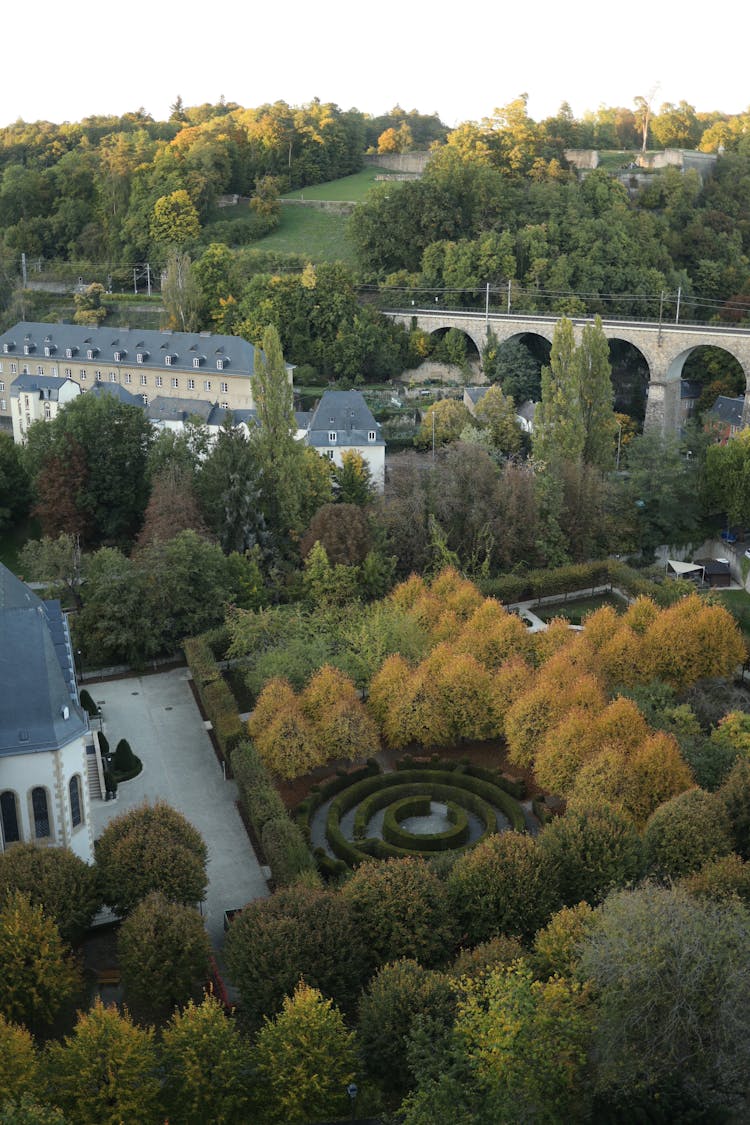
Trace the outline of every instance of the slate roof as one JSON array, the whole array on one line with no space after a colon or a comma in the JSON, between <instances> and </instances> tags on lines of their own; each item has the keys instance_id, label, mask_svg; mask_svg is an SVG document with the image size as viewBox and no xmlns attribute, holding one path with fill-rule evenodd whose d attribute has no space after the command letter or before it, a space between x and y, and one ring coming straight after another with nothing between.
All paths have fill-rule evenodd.
<instances>
[{"instance_id":1,"label":"slate roof","mask_svg":"<svg viewBox=\"0 0 750 1125\"><path fill-rule=\"evenodd\" d=\"M354 390L349 391L326 391L314 411L309 426L305 441L313 447L340 447L385 445L380 427L366 403L361 392ZM370 442L368 435L373 430L376 434L376 439ZM330 432L336 432L336 439L333 443L329 437Z\"/></svg>"},{"instance_id":2,"label":"slate roof","mask_svg":"<svg viewBox=\"0 0 750 1125\"><path fill-rule=\"evenodd\" d=\"M0 743L0 757L57 749L83 734L88 728L88 721L77 700L72 652L66 621L59 601L42 601L0 563Z\"/></svg>"},{"instance_id":3,"label":"slate roof","mask_svg":"<svg viewBox=\"0 0 750 1125\"><path fill-rule=\"evenodd\" d=\"M480 387L467 387L464 389L464 393L470 400L474 406L482 399L487 392L488 387L484 386Z\"/></svg>"},{"instance_id":4,"label":"slate roof","mask_svg":"<svg viewBox=\"0 0 750 1125\"><path fill-rule=\"evenodd\" d=\"M76 362L90 362L100 366L155 367L168 367L176 371L195 371L194 358L200 359L200 370L217 372L217 360L223 361L222 373L229 377L248 376L254 373L255 353L254 346L240 337L205 333L188 333L116 327L98 327L21 321L0 336L0 353L29 361L47 358L64 363L67 349L71 349ZM137 362L137 353L144 355L143 364ZM89 361L87 354L90 349L95 353ZM171 364L167 365L164 358L171 355ZM45 356L45 348L49 348L50 356ZM120 354L120 360L115 360L115 352Z\"/></svg>"},{"instance_id":5,"label":"slate roof","mask_svg":"<svg viewBox=\"0 0 750 1125\"><path fill-rule=\"evenodd\" d=\"M202 400L177 397L155 396L145 408L149 420L153 422L167 421L184 422L195 416L199 417L203 422L207 422L213 408L213 404Z\"/></svg>"},{"instance_id":6,"label":"slate roof","mask_svg":"<svg viewBox=\"0 0 750 1125\"><path fill-rule=\"evenodd\" d=\"M713 421L741 428L744 403L744 397L732 398L725 396L719 396L710 410L705 413L704 417Z\"/></svg>"},{"instance_id":7,"label":"slate roof","mask_svg":"<svg viewBox=\"0 0 750 1125\"><path fill-rule=\"evenodd\" d=\"M37 394L42 399L53 401L58 401L60 388L72 380L65 378L25 374L21 374L14 379L10 388L11 397L17 397L20 393Z\"/></svg>"},{"instance_id":8,"label":"slate roof","mask_svg":"<svg viewBox=\"0 0 750 1125\"><path fill-rule=\"evenodd\" d=\"M99 397L106 395L113 397L124 404L144 407L143 399L142 395L133 394L124 387L118 383L100 381L95 381L88 392L89 394Z\"/></svg>"}]
</instances>

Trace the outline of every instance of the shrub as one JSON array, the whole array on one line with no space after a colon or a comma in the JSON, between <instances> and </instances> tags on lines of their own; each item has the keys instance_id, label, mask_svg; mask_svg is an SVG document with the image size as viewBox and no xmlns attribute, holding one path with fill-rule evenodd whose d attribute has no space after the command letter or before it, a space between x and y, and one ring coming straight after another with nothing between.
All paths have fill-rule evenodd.
<instances>
[{"instance_id":1,"label":"shrub","mask_svg":"<svg viewBox=\"0 0 750 1125\"><path fill-rule=\"evenodd\" d=\"M623 813L606 805L586 810L571 809L562 817L552 820L539 837L539 846L549 861L551 878L555 879L560 901L568 907L584 901L596 906L611 890L635 881L641 876L644 866L643 849L640 836L632 820Z\"/></svg>"},{"instance_id":2,"label":"shrub","mask_svg":"<svg viewBox=\"0 0 750 1125\"><path fill-rule=\"evenodd\" d=\"M300 829L285 815L265 821L261 833L262 847L276 883L281 886L293 883L302 873L315 871L315 864Z\"/></svg>"},{"instance_id":3,"label":"shrub","mask_svg":"<svg viewBox=\"0 0 750 1125\"><path fill-rule=\"evenodd\" d=\"M357 924L351 904L340 892L299 883L282 888L269 898L256 900L248 904L231 924L226 940L225 951L230 973L242 996L241 1016L244 1022L253 1027L278 1010L284 997L292 992L300 978L323 991L346 1010L352 1011L361 988L373 969L373 957Z\"/></svg>"},{"instance_id":4,"label":"shrub","mask_svg":"<svg viewBox=\"0 0 750 1125\"><path fill-rule=\"evenodd\" d=\"M438 833L418 835L406 831L400 822L409 817L430 815L431 801L429 795L422 797L410 797L391 805L386 811L383 823L383 840L396 846L422 852L443 851L461 847L469 838L469 823L465 810L453 802L446 801L447 817L452 827Z\"/></svg>"},{"instance_id":5,"label":"shrub","mask_svg":"<svg viewBox=\"0 0 750 1125\"><path fill-rule=\"evenodd\" d=\"M675 796L655 810L647 823L644 835L644 843L647 865L653 874L675 878L696 871L707 861L732 852L731 828L726 810L718 796L699 789L692 789Z\"/></svg>"},{"instance_id":6,"label":"shrub","mask_svg":"<svg viewBox=\"0 0 750 1125\"><path fill-rule=\"evenodd\" d=\"M110 754L110 748L108 740L103 731L99 731L98 734L98 741L101 754L103 758L108 758Z\"/></svg>"},{"instance_id":7,"label":"shrub","mask_svg":"<svg viewBox=\"0 0 750 1125\"><path fill-rule=\"evenodd\" d=\"M733 850L745 860L750 859L750 762L741 758L734 765L718 793L729 819L733 842Z\"/></svg>"},{"instance_id":8,"label":"shrub","mask_svg":"<svg viewBox=\"0 0 750 1125\"><path fill-rule=\"evenodd\" d=\"M187 904L195 904L204 898L207 884L206 869L206 846L199 832L178 812L165 803L158 802L152 806L145 804L112 820L94 845L104 901L117 913L125 915L152 891L160 891L170 900Z\"/></svg>"},{"instance_id":9,"label":"shrub","mask_svg":"<svg viewBox=\"0 0 750 1125\"><path fill-rule=\"evenodd\" d=\"M87 689L83 688L80 693L79 698L80 704L90 717L95 717L98 713L98 708Z\"/></svg>"},{"instance_id":10,"label":"shrub","mask_svg":"<svg viewBox=\"0 0 750 1125\"><path fill-rule=\"evenodd\" d=\"M692 895L717 901L738 899L750 907L750 863L745 862L737 854L730 854L706 861L697 872L682 878L679 885Z\"/></svg>"},{"instance_id":11,"label":"shrub","mask_svg":"<svg viewBox=\"0 0 750 1125\"><path fill-rule=\"evenodd\" d=\"M540 978L548 978L557 975L564 977L574 977L583 943L597 917L587 902L581 902L571 907L565 907L555 913L545 927L538 931L534 940L533 967Z\"/></svg>"},{"instance_id":12,"label":"shrub","mask_svg":"<svg viewBox=\"0 0 750 1125\"><path fill-rule=\"evenodd\" d=\"M447 880L448 899L461 932L471 945L499 936L530 937L548 918L558 904L557 896L546 855L531 837L512 831L489 837L457 860Z\"/></svg>"},{"instance_id":13,"label":"shrub","mask_svg":"<svg viewBox=\"0 0 750 1125\"><path fill-rule=\"evenodd\" d=\"M444 885L423 859L415 856L361 864L340 892L351 905L355 921L367 946L378 964L403 957L415 958L428 967L439 965L449 957L456 943L457 933Z\"/></svg>"},{"instance_id":14,"label":"shrub","mask_svg":"<svg viewBox=\"0 0 750 1125\"><path fill-rule=\"evenodd\" d=\"M31 902L42 906L46 915L56 922L63 940L74 946L80 941L102 903L96 870L66 848L40 848L32 844L17 844L0 855L0 902L12 891L19 891L28 896Z\"/></svg>"}]
</instances>

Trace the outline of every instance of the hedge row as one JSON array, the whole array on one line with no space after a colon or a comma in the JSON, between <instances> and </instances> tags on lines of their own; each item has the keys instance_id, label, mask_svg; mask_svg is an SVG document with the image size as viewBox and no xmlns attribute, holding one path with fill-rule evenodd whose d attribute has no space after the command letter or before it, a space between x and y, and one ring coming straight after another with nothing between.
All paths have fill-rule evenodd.
<instances>
[{"instance_id":1,"label":"hedge row","mask_svg":"<svg viewBox=\"0 0 750 1125\"><path fill-rule=\"evenodd\" d=\"M379 775L381 771L379 765L375 759L368 759L366 765L351 771L340 769L333 778L321 785L317 784L312 786L308 796L299 803L294 811L294 817L305 835L306 839L310 842L310 823L313 815L320 805L351 785L365 778Z\"/></svg>"},{"instance_id":2,"label":"hedge row","mask_svg":"<svg viewBox=\"0 0 750 1125\"><path fill-rule=\"evenodd\" d=\"M349 866L355 867L369 855L379 858L414 854L414 849L400 849L380 839L358 840L355 844L345 838L340 828L341 817L357 805L376 794L378 799L370 804L372 810L390 803L395 795L390 791L400 786L398 797L430 793L434 796L457 800L459 790L461 798L471 810L484 818L487 827L486 813L478 803L473 809L468 802L472 795L502 811L508 818L513 828L519 831L525 830L525 820L522 809L510 795L497 786L463 772L458 775L456 770L421 769L403 769L391 774L368 777L350 786L332 801L326 821L326 835L328 843L335 855ZM492 813L492 829L496 830L496 819Z\"/></svg>"},{"instance_id":3,"label":"hedge row","mask_svg":"<svg viewBox=\"0 0 750 1125\"><path fill-rule=\"evenodd\" d=\"M236 746L232 755L232 765L240 796L240 801L249 825L260 842L277 886L292 882L304 872L315 871L315 865L300 828L290 820L285 807L268 771L250 740L245 739Z\"/></svg>"},{"instance_id":4,"label":"hedge row","mask_svg":"<svg viewBox=\"0 0 750 1125\"><path fill-rule=\"evenodd\" d=\"M431 795L427 795L405 798L388 807L383 822L383 838L385 842L395 846L421 852L443 851L461 848L469 841L470 827L466 810L454 802L446 800L447 817L452 827L440 833L418 834L408 832L402 825L402 821L412 816L428 816L431 810Z\"/></svg>"},{"instance_id":5,"label":"hedge row","mask_svg":"<svg viewBox=\"0 0 750 1125\"><path fill-rule=\"evenodd\" d=\"M568 594L601 586L617 586L633 597L644 596L652 597L660 606L670 605L690 588L681 580L665 580L655 581L618 560L609 559L565 566L550 570L534 570L522 575L507 574L488 579L481 579L476 583L484 596L492 596L506 604Z\"/></svg>"},{"instance_id":6,"label":"hedge row","mask_svg":"<svg viewBox=\"0 0 750 1125\"><path fill-rule=\"evenodd\" d=\"M230 768L232 752L243 737L243 726L239 716L237 703L216 662L210 643L211 635L205 634L198 637L186 639L183 644L186 659L192 675L194 684L204 711L211 723L225 764Z\"/></svg>"},{"instance_id":7,"label":"hedge row","mask_svg":"<svg viewBox=\"0 0 750 1125\"><path fill-rule=\"evenodd\" d=\"M464 774L484 780L504 790L518 801L524 798L526 790L525 783L522 778L512 778L497 771L472 764L467 760L453 761L440 759L436 754L429 760L414 759L406 757L396 762L395 766L396 770L413 769L438 769L442 771L453 772Z\"/></svg>"}]
</instances>

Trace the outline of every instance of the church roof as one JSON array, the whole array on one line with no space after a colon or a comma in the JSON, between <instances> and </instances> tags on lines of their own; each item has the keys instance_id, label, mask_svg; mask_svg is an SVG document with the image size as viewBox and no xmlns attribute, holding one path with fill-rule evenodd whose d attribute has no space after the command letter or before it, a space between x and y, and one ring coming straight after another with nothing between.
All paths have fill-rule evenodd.
<instances>
[{"instance_id":1,"label":"church roof","mask_svg":"<svg viewBox=\"0 0 750 1125\"><path fill-rule=\"evenodd\" d=\"M57 749L83 734L88 728L87 719L78 702L71 645L66 621L59 601L42 601L5 567L0 563L0 739L0 757Z\"/></svg>"}]
</instances>

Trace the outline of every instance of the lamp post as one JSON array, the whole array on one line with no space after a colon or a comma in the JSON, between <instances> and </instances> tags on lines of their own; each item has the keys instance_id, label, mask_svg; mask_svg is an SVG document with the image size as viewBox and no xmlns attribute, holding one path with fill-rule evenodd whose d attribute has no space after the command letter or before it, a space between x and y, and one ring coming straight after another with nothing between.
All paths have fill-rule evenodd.
<instances>
[{"instance_id":1,"label":"lamp post","mask_svg":"<svg viewBox=\"0 0 750 1125\"><path fill-rule=\"evenodd\" d=\"M617 443L616 464L616 470L619 471L620 463L621 449L622 427L622 422L618 422L618 439Z\"/></svg>"},{"instance_id":2,"label":"lamp post","mask_svg":"<svg viewBox=\"0 0 750 1125\"><path fill-rule=\"evenodd\" d=\"M435 459L435 411L434 405L431 412L432 430L432 456L433 462Z\"/></svg>"}]
</instances>

